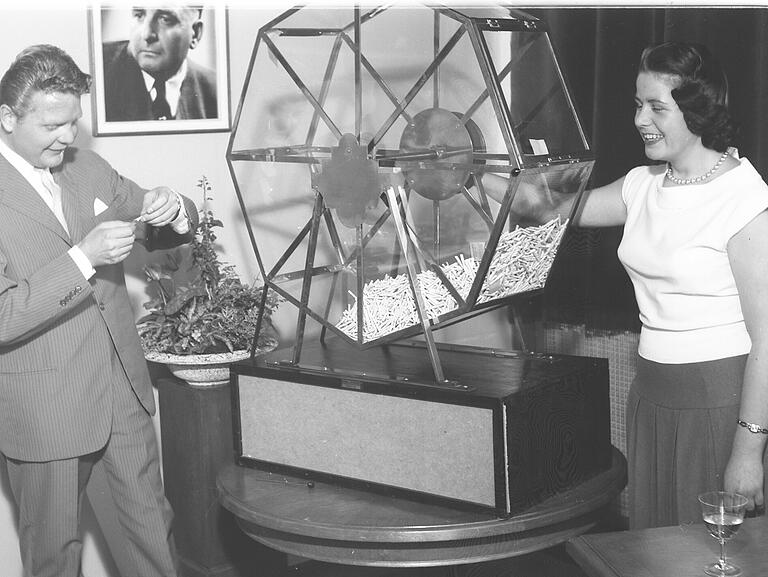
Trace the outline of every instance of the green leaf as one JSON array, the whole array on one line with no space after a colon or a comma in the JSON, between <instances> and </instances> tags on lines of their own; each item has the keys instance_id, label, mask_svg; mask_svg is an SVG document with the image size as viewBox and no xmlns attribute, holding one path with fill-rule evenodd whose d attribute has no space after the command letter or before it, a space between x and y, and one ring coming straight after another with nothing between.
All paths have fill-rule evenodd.
<instances>
[{"instance_id":1,"label":"green leaf","mask_svg":"<svg viewBox=\"0 0 768 577\"><path fill-rule=\"evenodd\" d=\"M168 301L165 306L165 311L166 315L173 315L182 311L183 307L189 303L193 299L198 296L205 296L205 290L199 287L185 288L187 287L181 287L175 296Z\"/></svg>"}]
</instances>

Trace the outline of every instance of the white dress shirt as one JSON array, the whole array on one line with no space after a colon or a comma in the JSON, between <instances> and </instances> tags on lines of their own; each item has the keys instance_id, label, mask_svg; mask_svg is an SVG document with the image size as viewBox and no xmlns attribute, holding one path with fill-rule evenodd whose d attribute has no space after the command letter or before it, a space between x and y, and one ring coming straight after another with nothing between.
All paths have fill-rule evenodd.
<instances>
[{"instance_id":1,"label":"white dress shirt","mask_svg":"<svg viewBox=\"0 0 768 577\"><path fill-rule=\"evenodd\" d=\"M165 84L166 94L166 100L169 105L172 117L175 118L180 98L181 86L186 75L187 71L187 63L185 59L176 74L166 80ZM147 91L150 95L152 101L154 101L156 96L156 91L154 88L155 78L149 74L142 70L142 74Z\"/></svg>"}]
</instances>

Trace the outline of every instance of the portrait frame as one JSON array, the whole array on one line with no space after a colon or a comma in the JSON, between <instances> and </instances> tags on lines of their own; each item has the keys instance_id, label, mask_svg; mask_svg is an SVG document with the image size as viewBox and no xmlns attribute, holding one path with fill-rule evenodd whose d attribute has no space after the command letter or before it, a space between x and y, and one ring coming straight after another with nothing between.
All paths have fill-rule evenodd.
<instances>
[{"instance_id":1,"label":"portrait frame","mask_svg":"<svg viewBox=\"0 0 768 577\"><path fill-rule=\"evenodd\" d=\"M228 15L226 7L217 3L203 4L202 11L203 31L199 45L187 54L188 60L213 72L215 76L215 104L216 116L206 113L208 117L176 118L165 120L130 118L114 118L119 109L124 116L127 107L115 105L114 100L107 100L109 90L107 80L109 75L106 68L105 46L127 41L132 17L132 8L127 6L103 4L94 1L88 8L89 42L90 46L92 129L93 136L168 134L195 132L222 132L231 130L230 82L228 28ZM134 91L120 91L121 94L134 94ZM142 76L137 67L136 75Z\"/></svg>"}]
</instances>

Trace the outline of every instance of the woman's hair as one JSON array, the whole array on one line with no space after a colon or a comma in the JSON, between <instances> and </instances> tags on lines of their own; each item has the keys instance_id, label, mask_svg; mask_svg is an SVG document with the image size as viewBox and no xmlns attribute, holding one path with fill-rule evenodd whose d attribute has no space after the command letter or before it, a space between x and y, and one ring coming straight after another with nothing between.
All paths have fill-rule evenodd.
<instances>
[{"instance_id":1,"label":"woman's hair","mask_svg":"<svg viewBox=\"0 0 768 577\"><path fill-rule=\"evenodd\" d=\"M705 147L723 152L735 141L737 127L728 110L728 84L726 75L716 58L703 45L678 42L666 42L645 49L641 55L639 71L671 76L678 86L670 92L682 112L688 129L694 134L700 136Z\"/></svg>"},{"instance_id":2,"label":"woman's hair","mask_svg":"<svg viewBox=\"0 0 768 577\"><path fill-rule=\"evenodd\" d=\"M36 92L53 93L69 93L81 96L89 91L91 79L89 74L82 72L71 57L58 47L47 45L33 45L20 52L0 81L0 104L6 104L19 116L24 116L29 109L31 96Z\"/></svg>"}]
</instances>

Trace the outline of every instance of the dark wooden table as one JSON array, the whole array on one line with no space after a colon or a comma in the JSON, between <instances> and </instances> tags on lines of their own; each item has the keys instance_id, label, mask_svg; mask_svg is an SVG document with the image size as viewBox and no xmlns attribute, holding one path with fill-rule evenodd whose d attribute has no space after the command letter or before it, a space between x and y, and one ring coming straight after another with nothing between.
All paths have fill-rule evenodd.
<instances>
[{"instance_id":1,"label":"dark wooden table","mask_svg":"<svg viewBox=\"0 0 768 577\"><path fill-rule=\"evenodd\" d=\"M306 558L346 565L389 567L420 567L474 563L516 556L551 547L589 530L601 519L607 507L626 484L626 462L620 452L614 448L612 468L568 491L556 495L522 513L502 520L491 513L463 510L315 481L309 485L306 479L233 465L224 468L218 475L217 484L220 503L234 515L243 531L256 541L276 550Z\"/></svg>"},{"instance_id":2,"label":"dark wooden table","mask_svg":"<svg viewBox=\"0 0 768 577\"><path fill-rule=\"evenodd\" d=\"M569 541L565 549L590 577L700 577L704 575L703 567L718 558L719 548L717 541L710 536L703 523L687 525L610 533L599 533L578 536ZM741 529L726 546L726 557L742 568L742 577L760 577L768 575L768 517L763 516L746 520Z\"/></svg>"}]
</instances>

